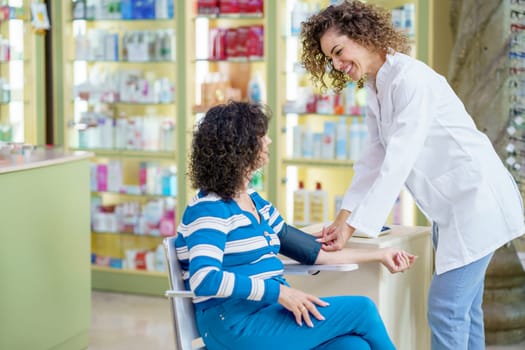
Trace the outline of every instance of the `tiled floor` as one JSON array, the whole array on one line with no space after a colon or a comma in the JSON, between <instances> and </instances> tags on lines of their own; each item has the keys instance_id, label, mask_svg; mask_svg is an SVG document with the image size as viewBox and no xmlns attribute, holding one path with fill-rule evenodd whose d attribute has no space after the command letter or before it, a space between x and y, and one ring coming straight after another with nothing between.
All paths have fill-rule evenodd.
<instances>
[{"instance_id":1,"label":"tiled floor","mask_svg":"<svg viewBox=\"0 0 525 350\"><path fill-rule=\"evenodd\" d=\"M164 298L100 292L94 291L92 295L92 320L90 332L90 343L88 350L176 350L173 339L170 309L168 300ZM525 350L525 343L511 346L488 346L486 350Z\"/></svg>"},{"instance_id":2,"label":"tiled floor","mask_svg":"<svg viewBox=\"0 0 525 350\"><path fill-rule=\"evenodd\" d=\"M169 305L168 300L162 297L153 297L101 292L93 291L92 296L92 318L88 350L175 350Z\"/></svg>"}]
</instances>

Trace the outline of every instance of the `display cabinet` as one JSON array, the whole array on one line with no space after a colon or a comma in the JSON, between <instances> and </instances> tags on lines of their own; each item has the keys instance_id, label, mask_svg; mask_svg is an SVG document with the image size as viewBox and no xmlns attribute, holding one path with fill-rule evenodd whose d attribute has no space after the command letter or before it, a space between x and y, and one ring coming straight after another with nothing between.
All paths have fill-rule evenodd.
<instances>
[{"instance_id":1,"label":"display cabinet","mask_svg":"<svg viewBox=\"0 0 525 350\"><path fill-rule=\"evenodd\" d=\"M58 38L60 56L55 61L61 69L57 80L63 84L59 90L63 119L63 143L69 150L89 150L96 155L91 161L91 218L92 288L120 291L159 294L166 290L167 280L161 243L163 237L174 235L181 192L178 176L181 163L180 157L185 158L184 147L179 157L179 138L186 136L178 130L180 116L177 104L178 75L176 38L177 28L176 8L173 1L126 1L116 2L94 1L64 1L53 5L55 21L60 21L62 36Z\"/></svg>"},{"instance_id":2,"label":"display cabinet","mask_svg":"<svg viewBox=\"0 0 525 350\"><path fill-rule=\"evenodd\" d=\"M43 75L44 71L45 59L34 59L38 57L44 57L44 34L39 34L33 31L31 24L30 0L5 0L0 2L0 142L11 142L37 144L41 145L45 143L45 95Z\"/></svg>"},{"instance_id":3,"label":"display cabinet","mask_svg":"<svg viewBox=\"0 0 525 350\"><path fill-rule=\"evenodd\" d=\"M279 172L279 195L277 205L288 221L300 225L304 225L333 219L336 215L345 191L351 181L353 174L353 163L360 155L367 133L364 123L366 116L366 98L364 89L358 89L354 83L350 83L340 94L315 89L300 62L300 24L313 13L328 5L338 1L323 1L289 0L281 4L280 35L278 54L279 87L279 148L278 152L282 157L277 168ZM393 24L405 31L411 40L412 47L411 54L428 62L428 33L429 3L424 0L377 0L373 3L391 9ZM411 197L403 191L396 202L387 223L411 225L418 221L418 217ZM419 221L426 222L421 216Z\"/></svg>"},{"instance_id":4,"label":"display cabinet","mask_svg":"<svg viewBox=\"0 0 525 350\"><path fill-rule=\"evenodd\" d=\"M273 110L275 106L275 93L271 88L275 80L268 58L272 51L270 40L272 32L269 13L275 8L271 1L194 1L192 9L188 9L188 16L191 20L188 31L192 36L188 46L190 54L188 63L194 78L188 89L191 93L188 103L192 110L188 125L193 126L211 106L232 100L237 101L249 101L266 104ZM266 169L255 172L251 185L265 196L269 195L268 191L271 187L272 179L266 176L271 173Z\"/></svg>"}]
</instances>

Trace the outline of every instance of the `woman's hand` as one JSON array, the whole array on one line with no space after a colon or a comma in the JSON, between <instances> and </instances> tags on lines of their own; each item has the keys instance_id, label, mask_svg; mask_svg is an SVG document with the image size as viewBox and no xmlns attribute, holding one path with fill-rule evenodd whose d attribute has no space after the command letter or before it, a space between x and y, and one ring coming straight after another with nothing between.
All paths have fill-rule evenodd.
<instances>
[{"instance_id":1,"label":"woman's hand","mask_svg":"<svg viewBox=\"0 0 525 350\"><path fill-rule=\"evenodd\" d=\"M410 268L418 257L407 252L393 248L384 248L382 254L381 263L392 273L402 272Z\"/></svg>"},{"instance_id":2,"label":"woman's hand","mask_svg":"<svg viewBox=\"0 0 525 350\"><path fill-rule=\"evenodd\" d=\"M322 244L322 249L326 251L334 251L342 249L355 231L355 229L349 226L346 221L351 212L345 210L341 210L338 215L335 221L330 225L324 228L320 233L316 234L319 238L316 240Z\"/></svg>"},{"instance_id":3,"label":"woman's hand","mask_svg":"<svg viewBox=\"0 0 525 350\"><path fill-rule=\"evenodd\" d=\"M314 296L293 288L281 285L278 301L282 306L294 314L297 324L301 327L303 320L309 327L313 327L313 324L309 314L311 314L318 320L323 320L325 319L317 309L316 305L324 307L329 305L328 303Z\"/></svg>"}]
</instances>

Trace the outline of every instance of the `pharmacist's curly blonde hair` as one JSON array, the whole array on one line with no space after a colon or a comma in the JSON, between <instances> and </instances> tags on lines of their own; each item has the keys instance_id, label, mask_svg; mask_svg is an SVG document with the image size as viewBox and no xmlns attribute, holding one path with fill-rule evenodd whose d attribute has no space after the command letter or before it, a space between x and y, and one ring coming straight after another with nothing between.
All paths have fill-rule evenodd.
<instances>
[{"instance_id":1,"label":"pharmacist's curly blonde hair","mask_svg":"<svg viewBox=\"0 0 525 350\"><path fill-rule=\"evenodd\" d=\"M361 45L371 50L379 52L397 52L408 53L410 49L409 40L404 33L395 29L392 24L390 12L386 9L371 4L367 4L357 0L346 0L338 5L331 5L303 22L300 37L302 45L301 59L305 68L312 76L313 83L326 90L329 84L337 93L342 90L350 80L348 75L337 70L333 67L330 59L325 56L321 49L320 41L322 36L330 29L334 29ZM329 81L325 80L327 74Z\"/></svg>"}]
</instances>

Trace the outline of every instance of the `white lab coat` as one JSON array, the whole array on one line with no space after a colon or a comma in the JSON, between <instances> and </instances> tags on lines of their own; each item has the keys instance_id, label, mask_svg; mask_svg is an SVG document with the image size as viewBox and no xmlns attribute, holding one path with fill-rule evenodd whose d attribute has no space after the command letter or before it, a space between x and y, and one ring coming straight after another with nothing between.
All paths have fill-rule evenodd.
<instances>
[{"instance_id":1,"label":"white lab coat","mask_svg":"<svg viewBox=\"0 0 525 350\"><path fill-rule=\"evenodd\" d=\"M525 232L521 195L511 175L505 168L486 135L477 130L473 121L458 98L445 79L423 63L403 54L397 53L387 57L376 78L377 93L373 82L367 82L367 91L369 142L363 155L355 165L355 176L343 199L342 208L352 212L347 223L358 230L374 235L378 234L403 186L407 187L421 210L439 229L439 238L436 250L436 273L442 273L463 266L484 256Z\"/></svg>"}]
</instances>

